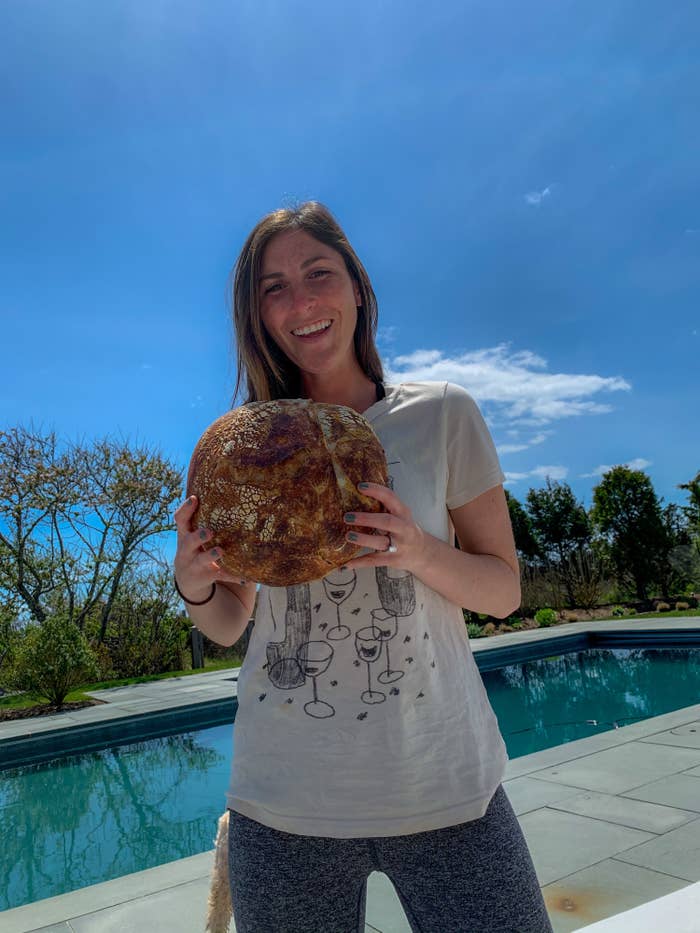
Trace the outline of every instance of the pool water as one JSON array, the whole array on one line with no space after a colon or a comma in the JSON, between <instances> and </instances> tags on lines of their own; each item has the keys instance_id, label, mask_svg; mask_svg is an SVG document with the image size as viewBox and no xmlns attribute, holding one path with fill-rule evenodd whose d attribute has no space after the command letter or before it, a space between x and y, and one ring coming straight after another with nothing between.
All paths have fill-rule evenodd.
<instances>
[{"instance_id":1,"label":"pool water","mask_svg":"<svg viewBox=\"0 0 700 933\"><path fill-rule=\"evenodd\" d=\"M0 911L209 850L213 845L216 823L223 810L232 754L231 723L198 731L159 738L0 772L0 813L2 833L0 852ZM630 648L588 649L515 664L481 673L511 758L574 740L697 703L700 698L700 664L697 647L660 649Z\"/></svg>"}]
</instances>

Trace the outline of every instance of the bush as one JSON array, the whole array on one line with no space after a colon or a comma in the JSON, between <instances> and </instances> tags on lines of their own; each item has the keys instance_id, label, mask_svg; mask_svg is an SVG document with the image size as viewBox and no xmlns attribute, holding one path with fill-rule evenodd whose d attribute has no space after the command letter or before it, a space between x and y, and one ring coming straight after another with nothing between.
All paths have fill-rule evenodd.
<instances>
[{"instance_id":1,"label":"bush","mask_svg":"<svg viewBox=\"0 0 700 933\"><path fill-rule=\"evenodd\" d=\"M678 611L685 611L690 608L689 603L684 601L679 601L675 603L675 609Z\"/></svg>"},{"instance_id":2,"label":"bush","mask_svg":"<svg viewBox=\"0 0 700 933\"><path fill-rule=\"evenodd\" d=\"M611 615L615 617L624 616L625 614L625 610L621 605L617 605L612 607L611 611Z\"/></svg>"},{"instance_id":3,"label":"bush","mask_svg":"<svg viewBox=\"0 0 700 933\"><path fill-rule=\"evenodd\" d=\"M475 638L484 637L484 633L482 628L480 625L473 623L468 623L467 630L469 638Z\"/></svg>"},{"instance_id":4,"label":"bush","mask_svg":"<svg viewBox=\"0 0 700 933\"><path fill-rule=\"evenodd\" d=\"M60 707L71 690L95 678L99 672L95 656L84 635L65 613L57 613L46 618L42 624L28 627L16 652L11 666L3 675L3 682L13 689L22 691L47 699L52 705Z\"/></svg>"},{"instance_id":5,"label":"bush","mask_svg":"<svg viewBox=\"0 0 700 933\"><path fill-rule=\"evenodd\" d=\"M547 627L557 623L557 614L552 608L541 608L535 614L535 619L541 627Z\"/></svg>"},{"instance_id":6,"label":"bush","mask_svg":"<svg viewBox=\"0 0 700 933\"><path fill-rule=\"evenodd\" d=\"M492 621L483 626L482 631L483 636L489 636L494 634L496 630L496 626Z\"/></svg>"},{"instance_id":7,"label":"bush","mask_svg":"<svg viewBox=\"0 0 700 933\"><path fill-rule=\"evenodd\" d=\"M667 602L659 601L655 607L655 611L659 612L663 612L670 611L670 606Z\"/></svg>"}]
</instances>

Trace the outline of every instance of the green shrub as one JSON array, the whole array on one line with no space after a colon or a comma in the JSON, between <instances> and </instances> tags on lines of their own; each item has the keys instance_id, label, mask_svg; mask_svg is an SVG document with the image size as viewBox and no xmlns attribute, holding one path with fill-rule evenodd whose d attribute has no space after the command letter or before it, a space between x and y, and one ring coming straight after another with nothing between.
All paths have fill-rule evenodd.
<instances>
[{"instance_id":1,"label":"green shrub","mask_svg":"<svg viewBox=\"0 0 700 933\"><path fill-rule=\"evenodd\" d=\"M612 607L611 614L612 616L617 617L626 615L624 607L617 605Z\"/></svg>"},{"instance_id":2,"label":"green shrub","mask_svg":"<svg viewBox=\"0 0 700 933\"><path fill-rule=\"evenodd\" d=\"M550 608L541 608L535 614L535 621L542 627L547 627L557 623L557 615L556 611Z\"/></svg>"},{"instance_id":3,"label":"green shrub","mask_svg":"<svg viewBox=\"0 0 700 933\"><path fill-rule=\"evenodd\" d=\"M25 631L20 645L16 651L11 665L7 671L3 671L3 683L11 688L45 698L53 705L60 707L68 693L82 684L96 678L98 671L96 658L85 637L75 624L64 613L57 613L46 618L43 623L29 626Z\"/></svg>"},{"instance_id":4,"label":"green shrub","mask_svg":"<svg viewBox=\"0 0 700 933\"><path fill-rule=\"evenodd\" d=\"M629 609L628 610L628 615L633 616L637 614L637 610L635 608L631 608Z\"/></svg>"},{"instance_id":5,"label":"green shrub","mask_svg":"<svg viewBox=\"0 0 700 933\"><path fill-rule=\"evenodd\" d=\"M475 623L469 623L467 627L468 634L469 638L474 638L485 637L483 630L481 626Z\"/></svg>"}]
</instances>

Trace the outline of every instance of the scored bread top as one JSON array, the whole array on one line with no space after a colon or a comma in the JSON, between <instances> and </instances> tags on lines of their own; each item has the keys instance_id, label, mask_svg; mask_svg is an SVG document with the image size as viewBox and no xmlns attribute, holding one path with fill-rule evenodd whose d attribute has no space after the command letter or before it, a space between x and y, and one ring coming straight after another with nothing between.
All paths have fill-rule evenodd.
<instances>
[{"instance_id":1,"label":"scored bread top","mask_svg":"<svg viewBox=\"0 0 700 933\"><path fill-rule=\"evenodd\" d=\"M302 399L250 403L220 416L202 435L191 458L186 495L197 494L199 505L192 524L210 528L214 534L207 546L221 548L223 566L232 573L272 586L288 586L320 578L362 551L346 541L345 511L383 512L380 502L360 494L356 487L361 480L387 485L388 476L385 453L369 422L354 409Z\"/></svg>"}]
</instances>

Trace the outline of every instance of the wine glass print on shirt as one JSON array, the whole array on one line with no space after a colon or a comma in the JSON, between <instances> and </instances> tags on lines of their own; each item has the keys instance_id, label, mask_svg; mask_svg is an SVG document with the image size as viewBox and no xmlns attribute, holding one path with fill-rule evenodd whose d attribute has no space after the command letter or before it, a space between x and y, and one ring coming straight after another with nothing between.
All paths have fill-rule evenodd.
<instances>
[{"instance_id":1,"label":"wine glass print on shirt","mask_svg":"<svg viewBox=\"0 0 700 933\"><path fill-rule=\"evenodd\" d=\"M349 569L337 569L323 578L323 584L327 597L336 605L337 623L325 633L326 637L332 640L339 640L347 638L351 633L351 629L340 622L340 605L351 595L355 588L357 580L356 571Z\"/></svg>"},{"instance_id":2,"label":"wine glass print on shirt","mask_svg":"<svg viewBox=\"0 0 700 933\"><path fill-rule=\"evenodd\" d=\"M392 683L404 676L404 671L392 669L390 663L389 642L398 634L398 618L406 618L414 612L416 601L415 587L412 574L408 571L397 568L384 566L375 568L375 573L381 609L372 610L373 623L380 632L380 638L386 649L386 668L378 677L379 682L386 684Z\"/></svg>"},{"instance_id":3,"label":"wine glass print on shirt","mask_svg":"<svg viewBox=\"0 0 700 933\"><path fill-rule=\"evenodd\" d=\"M372 690L370 665L377 661L380 655L382 643L379 630L375 624L358 629L355 636L355 649L360 660L367 662L368 674L368 689L361 694L362 701L368 704L380 703L386 701L386 695L381 691Z\"/></svg>"},{"instance_id":4,"label":"wine glass print on shirt","mask_svg":"<svg viewBox=\"0 0 700 933\"><path fill-rule=\"evenodd\" d=\"M297 653L297 657L304 675L313 678L313 699L304 704L304 709L307 714L317 718L327 718L335 715L335 709L331 704L318 699L317 688L317 677L328 669L334 654L334 650L327 642L318 640L311 640L300 646Z\"/></svg>"}]
</instances>

